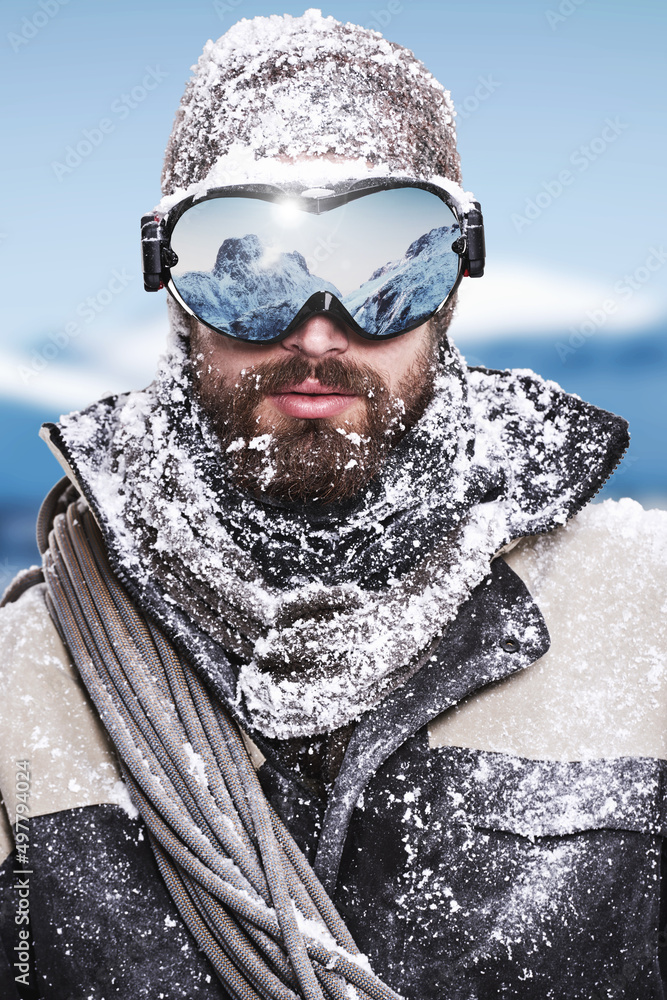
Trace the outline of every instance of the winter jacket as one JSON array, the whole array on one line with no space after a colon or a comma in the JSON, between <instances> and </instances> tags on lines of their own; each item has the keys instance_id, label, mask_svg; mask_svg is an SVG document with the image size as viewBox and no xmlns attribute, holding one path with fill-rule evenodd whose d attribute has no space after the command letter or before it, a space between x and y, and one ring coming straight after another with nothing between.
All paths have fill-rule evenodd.
<instances>
[{"instance_id":1,"label":"winter jacket","mask_svg":"<svg viewBox=\"0 0 667 1000\"><path fill-rule=\"evenodd\" d=\"M619 997L648 1000L665 997L667 894L664 890L667 734L666 594L667 514L624 501L590 506L561 529L523 540L492 565L492 573L466 603L425 666L357 724L329 799L329 838L319 872L373 970L409 1000L488 1000L492 997L565 1000ZM2 939L7 961L0 971L1 997L195 1000L225 996L209 964L190 938L158 874L144 829L127 796L112 749L49 617L42 583L28 587L0 613L2 753L0 786L9 821L2 835ZM325 804L268 743L251 749L266 794L312 860Z\"/></svg>"}]
</instances>

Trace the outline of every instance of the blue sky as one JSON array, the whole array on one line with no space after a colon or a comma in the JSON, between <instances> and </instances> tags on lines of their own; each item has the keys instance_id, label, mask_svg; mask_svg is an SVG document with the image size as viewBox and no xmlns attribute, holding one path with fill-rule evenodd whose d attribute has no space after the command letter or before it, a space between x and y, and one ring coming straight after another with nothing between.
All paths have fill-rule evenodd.
<instances>
[{"instance_id":1,"label":"blue sky","mask_svg":"<svg viewBox=\"0 0 667 1000\"><path fill-rule=\"evenodd\" d=\"M499 4L490 0L426 3L419 0L358 0L323 5L323 12L371 26L381 23L387 36L412 48L451 91L460 111L458 126L465 185L480 198L485 212L489 258L488 277L465 288L471 321L460 315L461 335L487 321L493 334L501 296L510 325L550 329L573 322L614 294L614 284L637 271L665 238L667 210L662 192L665 171L664 32L667 8L654 0L529 0ZM162 295L144 295L138 270L138 219L158 198L162 154L182 89L206 39L222 34L238 17L303 11L303 4L223 0L192 0L188 3L67 0L5 0L1 12L3 94L12 94L3 125L5 150L0 256L5 295L0 345L14 356L30 350L79 319L80 330L59 359L83 364L99 354L108 365L114 364L112 344L120 328L157 329L164 313ZM665 309L665 271L656 270L610 318L609 329L654 321ZM79 163L66 152L87 134L99 143ZM137 348L137 375L143 377L155 341L149 339L145 358ZM132 365L118 360L118 376L130 377Z\"/></svg>"}]
</instances>

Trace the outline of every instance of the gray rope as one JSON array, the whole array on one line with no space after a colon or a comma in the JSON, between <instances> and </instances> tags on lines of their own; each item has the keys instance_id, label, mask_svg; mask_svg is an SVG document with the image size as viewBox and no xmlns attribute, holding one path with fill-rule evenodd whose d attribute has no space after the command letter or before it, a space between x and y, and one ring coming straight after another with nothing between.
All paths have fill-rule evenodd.
<instances>
[{"instance_id":1,"label":"gray rope","mask_svg":"<svg viewBox=\"0 0 667 1000\"><path fill-rule=\"evenodd\" d=\"M397 994L373 975L324 889L279 817L266 800L238 729L224 707L212 698L197 675L154 625L141 616L111 572L97 527L85 504L77 502L55 517L43 563L50 608L85 684L117 750L130 794L147 828L160 874L183 920L229 993L239 1000L348 1000L356 994L360 1000L397 1000Z\"/></svg>"}]
</instances>

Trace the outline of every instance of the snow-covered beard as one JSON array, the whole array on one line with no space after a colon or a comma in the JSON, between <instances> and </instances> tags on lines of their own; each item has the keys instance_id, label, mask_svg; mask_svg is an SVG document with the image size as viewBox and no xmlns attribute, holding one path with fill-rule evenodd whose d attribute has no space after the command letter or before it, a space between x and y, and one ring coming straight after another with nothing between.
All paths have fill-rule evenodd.
<instances>
[{"instance_id":1,"label":"snow-covered beard","mask_svg":"<svg viewBox=\"0 0 667 1000\"><path fill-rule=\"evenodd\" d=\"M437 362L434 342L424 348L392 394L382 375L372 366L338 358L327 358L315 363L301 355L264 362L245 369L233 383L206 364L195 335L191 351L195 391L229 461L230 472L238 486L253 493L291 500L339 501L354 496L377 474L390 449L417 422L433 396ZM261 412L262 400L288 386L300 384L310 376L328 386L356 394L364 402L361 416L303 419L283 415L270 417Z\"/></svg>"}]
</instances>

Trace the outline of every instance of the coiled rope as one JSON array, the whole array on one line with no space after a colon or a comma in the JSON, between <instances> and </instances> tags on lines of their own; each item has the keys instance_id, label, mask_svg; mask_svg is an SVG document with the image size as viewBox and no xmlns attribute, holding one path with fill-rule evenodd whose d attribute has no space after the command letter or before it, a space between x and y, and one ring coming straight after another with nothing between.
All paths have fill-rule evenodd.
<instances>
[{"instance_id":1,"label":"coiled rope","mask_svg":"<svg viewBox=\"0 0 667 1000\"><path fill-rule=\"evenodd\" d=\"M84 502L76 501L55 517L43 561L50 609L119 756L130 794L147 828L160 873L181 916L229 993L239 1000L366 1000L396 1000L397 995L374 975L312 869L264 795L236 724L157 628L139 613L109 568L98 527Z\"/></svg>"}]
</instances>

